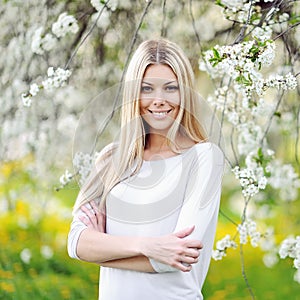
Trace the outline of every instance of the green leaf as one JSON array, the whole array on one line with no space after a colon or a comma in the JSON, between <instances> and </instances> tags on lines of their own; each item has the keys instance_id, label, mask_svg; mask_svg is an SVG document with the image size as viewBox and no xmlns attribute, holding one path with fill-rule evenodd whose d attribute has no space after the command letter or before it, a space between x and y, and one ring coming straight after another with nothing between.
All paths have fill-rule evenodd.
<instances>
[{"instance_id":1,"label":"green leaf","mask_svg":"<svg viewBox=\"0 0 300 300\"><path fill-rule=\"evenodd\" d=\"M214 52L214 57L218 59L218 60L222 60L221 59L220 55L216 48L212 48L213 54Z\"/></svg>"},{"instance_id":2,"label":"green leaf","mask_svg":"<svg viewBox=\"0 0 300 300\"><path fill-rule=\"evenodd\" d=\"M281 112L277 111L275 113L274 111L274 116L276 116L280 118L281 116Z\"/></svg>"},{"instance_id":3,"label":"green leaf","mask_svg":"<svg viewBox=\"0 0 300 300\"><path fill-rule=\"evenodd\" d=\"M263 160L264 157L263 152L261 146L259 149L258 147L258 152L257 153L260 160Z\"/></svg>"}]
</instances>

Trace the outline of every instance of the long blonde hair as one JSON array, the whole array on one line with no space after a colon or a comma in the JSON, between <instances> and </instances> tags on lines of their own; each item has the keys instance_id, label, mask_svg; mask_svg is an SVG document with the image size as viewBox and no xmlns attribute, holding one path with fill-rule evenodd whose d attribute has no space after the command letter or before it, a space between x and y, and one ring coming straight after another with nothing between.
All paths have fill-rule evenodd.
<instances>
[{"instance_id":1,"label":"long blonde hair","mask_svg":"<svg viewBox=\"0 0 300 300\"><path fill-rule=\"evenodd\" d=\"M178 80L180 96L180 107L179 112L173 124L168 132L167 140L175 143L169 143L170 148L176 153L182 152L180 146L176 144L176 135L181 131L191 140L196 143L206 140L206 134L197 117L200 111L200 107L198 96L194 89L194 74L189 61L182 50L174 43L164 39L159 39L155 40L148 40L140 44L133 56L126 72L121 112L121 124L120 135L118 143L112 144L105 149L97 160L95 167L85 184L82 187L77 198L74 209L75 211L82 205L92 200L99 201L103 206L107 195L114 186L122 180L138 171L142 164L145 145L147 136L142 118L140 114L139 101L141 85L144 74L148 66L155 64L160 64L167 65L172 69Z\"/></svg>"}]
</instances>

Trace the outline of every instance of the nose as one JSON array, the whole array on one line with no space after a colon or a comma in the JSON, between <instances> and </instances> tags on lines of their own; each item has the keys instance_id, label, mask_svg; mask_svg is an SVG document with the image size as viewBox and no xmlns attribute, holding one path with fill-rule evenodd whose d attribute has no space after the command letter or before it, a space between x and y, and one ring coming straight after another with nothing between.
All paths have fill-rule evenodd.
<instances>
[{"instance_id":1,"label":"nose","mask_svg":"<svg viewBox=\"0 0 300 300\"><path fill-rule=\"evenodd\" d=\"M153 105L158 107L161 106L165 105L165 101L166 102L163 98L160 98L156 97L153 101Z\"/></svg>"},{"instance_id":2,"label":"nose","mask_svg":"<svg viewBox=\"0 0 300 300\"><path fill-rule=\"evenodd\" d=\"M163 91L160 89L158 89L155 91L155 95L153 100L153 104L156 106L161 106L165 104L165 99Z\"/></svg>"}]
</instances>

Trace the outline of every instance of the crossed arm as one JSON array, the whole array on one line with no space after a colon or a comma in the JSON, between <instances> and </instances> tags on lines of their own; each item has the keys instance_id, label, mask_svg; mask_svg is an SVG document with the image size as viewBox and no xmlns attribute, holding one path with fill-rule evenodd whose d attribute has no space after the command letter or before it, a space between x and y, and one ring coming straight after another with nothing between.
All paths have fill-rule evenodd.
<instances>
[{"instance_id":1,"label":"crossed arm","mask_svg":"<svg viewBox=\"0 0 300 300\"><path fill-rule=\"evenodd\" d=\"M99 210L95 202L91 201L90 204L91 210L85 206L81 207L82 214L78 217L81 222L87 226L81 233L79 237L76 250L78 258L82 260L99 264L102 266L123 269L127 269L144 272L155 272L149 259L153 259L170 266L181 271L186 272L191 270L191 264L198 262L199 251L202 247L201 241L195 240L189 240L185 239L194 229L194 227L190 227L172 234L159 237L142 237L114 236L105 233L105 214Z\"/></svg>"},{"instance_id":2,"label":"crossed arm","mask_svg":"<svg viewBox=\"0 0 300 300\"><path fill-rule=\"evenodd\" d=\"M134 270L144 272L160 272L175 271L179 270L185 272L192 270L192 265L198 262L200 251L203 246L200 242L209 230L210 238L210 242L207 249L212 247L213 237L216 224L216 218L219 205L222 174L223 172L223 156L220 150L213 146L205 152L199 154L198 163L191 174L191 182L186 189L186 199L185 203L182 207L174 233L157 237L140 237L116 236L105 233L105 214L99 211L95 203L90 201L89 208L81 206L81 216L77 216L77 224L81 228L80 235L76 244L68 248L76 249L72 256L82 260L99 264L106 267ZM69 241L69 245L73 243Z\"/></svg>"}]
</instances>

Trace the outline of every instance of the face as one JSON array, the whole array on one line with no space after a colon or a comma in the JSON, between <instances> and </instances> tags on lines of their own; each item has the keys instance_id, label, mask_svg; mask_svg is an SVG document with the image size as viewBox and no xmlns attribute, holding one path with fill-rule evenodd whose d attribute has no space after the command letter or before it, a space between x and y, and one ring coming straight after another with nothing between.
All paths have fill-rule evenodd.
<instances>
[{"instance_id":1,"label":"face","mask_svg":"<svg viewBox=\"0 0 300 300\"><path fill-rule=\"evenodd\" d=\"M140 111L143 118L150 128L150 132L167 132L172 125L179 112L180 102L180 97L178 81L176 76L170 67L166 65L159 64L155 65L150 65L146 70L142 81L140 97Z\"/></svg>"}]
</instances>

